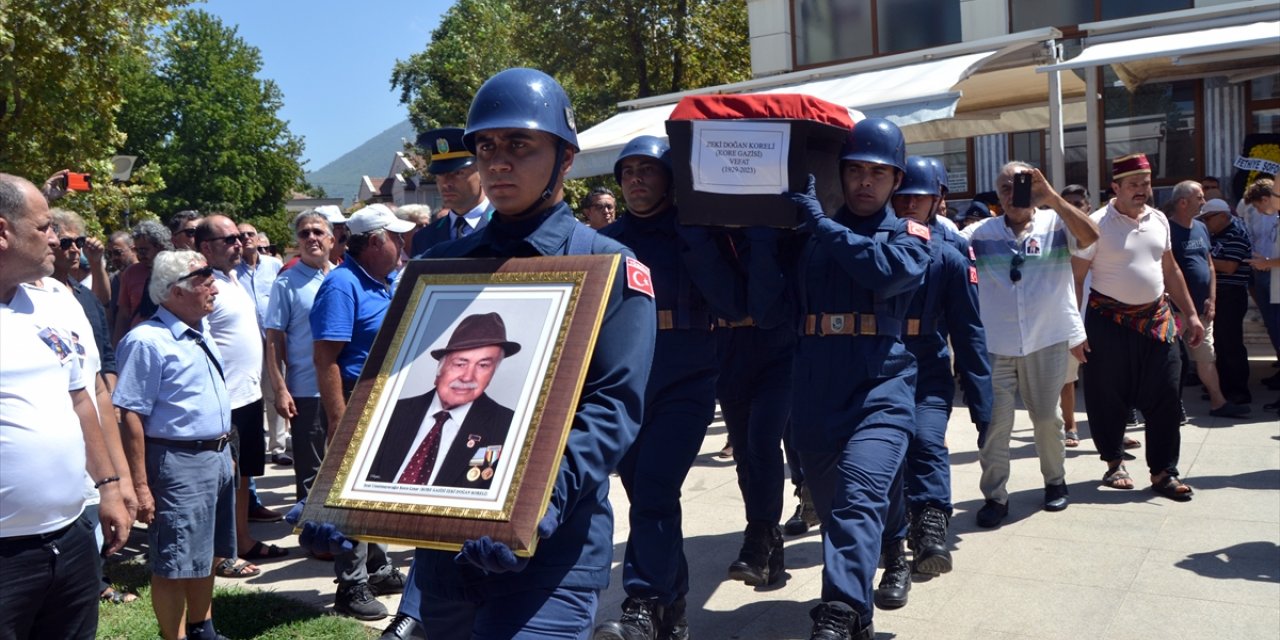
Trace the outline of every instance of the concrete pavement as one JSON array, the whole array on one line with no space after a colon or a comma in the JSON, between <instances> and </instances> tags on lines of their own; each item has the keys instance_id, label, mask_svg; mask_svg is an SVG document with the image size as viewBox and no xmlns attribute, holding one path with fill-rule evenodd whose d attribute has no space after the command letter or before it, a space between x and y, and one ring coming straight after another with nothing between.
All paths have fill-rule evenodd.
<instances>
[{"instance_id":1,"label":"concrete pavement","mask_svg":"<svg viewBox=\"0 0 1280 640\"><path fill-rule=\"evenodd\" d=\"M1019 409L1013 437L1010 515L1001 528L980 531L973 522L981 503L975 433L963 407L953 413L949 439L952 450L955 515L952 522L955 570L945 576L915 582L907 608L876 613L877 638L920 639L1173 639L1212 638L1275 640L1280 637L1280 420L1260 409L1279 395L1255 384L1252 418L1233 421L1211 418L1197 388L1183 393L1191 423L1182 428L1181 470L1197 494L1191 503L1174 503L1150 492L1140 449L1129 466L1138 489L1123 492L1098 486L1105 467L1094 451L1081 398L1078 402L1082 444L1066 453L1071 506L1060 514L1041 511L1042 487L1028 417ZM818 532L786 540L786 577L773 587L755 589L725 579L727 567L736 557L745 523L732 462L714 457L726 440L724 425L715 422L684 487L685 549L690 565L689 621L693 640L784 640L808 638L810 609L817 602L821 580L821 544ZM330 610L334 589L331 563L305 558L286 524L252 524L254 536L292 549L291 558L262 564L264 573L253 579L217 582L273 591ZM611 492L617 518L612 586L601 598L599 619L616 617L623 597L619 564L627 535L626 496L616 481ZM269 465L268 475L258 481L259 493L269 506L284 511L293 501L292 470ZM403 571L408 569L410 550L396 546L392 554ZM1254 381L1273 372L1266 363L1254 361ZM381 599L393 613L399 601L390 597ZM795 506L789 497L784 518ZM1130 434L1145 442L1140 428Z\"/></svg>"}]
</instances>

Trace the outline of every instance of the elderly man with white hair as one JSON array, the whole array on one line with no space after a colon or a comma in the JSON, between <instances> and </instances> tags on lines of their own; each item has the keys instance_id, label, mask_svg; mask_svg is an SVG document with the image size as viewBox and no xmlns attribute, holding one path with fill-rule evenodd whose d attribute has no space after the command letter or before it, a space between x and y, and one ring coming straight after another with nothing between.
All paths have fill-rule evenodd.
<instances>
[{"instance_id":1,"label":"elderly man with white hair","mask_svg":"<svg viewBox=\"0 0 1280 640\"><path fill-rule=\"evenodd\" d=\"M213 562L215 557L234 557L236 551L233 465L228 445L231 428L231 402L223 374L222 358L205 319L213 311L216 289L213 269L198 252L182 250L161 252L154 260L148 293L160 305L156 313L129 333L120 344L121 369L113 400L123 416L124 444L139 501L138 520L147 524L153 605L162 636L166 639L220 640L212 624Z\"/></svg>"}]
</instances>

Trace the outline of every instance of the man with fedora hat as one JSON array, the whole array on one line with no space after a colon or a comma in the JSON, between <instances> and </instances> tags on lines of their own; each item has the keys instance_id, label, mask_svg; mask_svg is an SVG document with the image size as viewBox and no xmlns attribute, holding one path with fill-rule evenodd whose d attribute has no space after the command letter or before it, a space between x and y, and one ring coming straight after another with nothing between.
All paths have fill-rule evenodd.
<instances>
[{"instance_id":1,"label":"man with fedora hat","mask_svg":"<svg viewBox=\"0 0 1280 640\"><path fill-rule=\"evenodd\" d=\"M436 184L442 199L442 206L448 213L439 217L436 222L416 232L409 255L420 259L427 250L439 243L464 237L484 227L492 215L493 209L483 190L475 164L476 157L463 143L463 128L447 127L431 130L419 136L417 146L430 155L429 173L435 176Z\"/></svg>"},{"instance_id":2,"label":"man with fedora hat","mask_svg":"<svg viewBox=\"0 0 1280 640\"><path fill-rule=\"evenodd\" d=\"M485 393L502 360L520 351L520 344L506 340L505 324L499 313L468 315L458 324L445 347L431 351L431 355L438 363L434 389L424 394L400 399L397 403L367 479L373 481L480 489L489 489L514 414L512 410L497 403Z\"/></svg>"}]
</instances>

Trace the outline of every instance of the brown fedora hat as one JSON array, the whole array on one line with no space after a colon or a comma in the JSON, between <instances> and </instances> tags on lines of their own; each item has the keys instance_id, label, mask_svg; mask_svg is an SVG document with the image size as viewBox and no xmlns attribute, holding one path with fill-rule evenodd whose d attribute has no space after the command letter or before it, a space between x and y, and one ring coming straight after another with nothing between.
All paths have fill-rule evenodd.
<instances>
[{"instance_id":1,"label":"brown fedora hat","mask_svg":"<svg viewBox=\"0 0 1280 640\"><path fill-rule=\"evenodd\" d=\"M493 345L501 345L505 356L512 356L522 348L518 343L507 341L506 336L505 324L500 315L495 312L484 314L469 315L460 322L450 337L447 345L443 348L431 351L432 358L439 360L447 353Z\"/></svg>"}]
</instances>

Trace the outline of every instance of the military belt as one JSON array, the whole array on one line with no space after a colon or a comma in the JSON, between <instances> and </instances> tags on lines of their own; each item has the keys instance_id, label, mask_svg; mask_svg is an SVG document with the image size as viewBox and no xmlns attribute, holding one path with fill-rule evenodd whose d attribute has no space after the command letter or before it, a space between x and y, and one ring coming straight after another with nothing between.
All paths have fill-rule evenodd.
<instances>
[{"instance_id":1,"label":"military belt","mask_svg":"<svg viewBox=\"0 0 1280 640\"><path fill-rule=\"evenodd\" d=\"M744 320L738 321L731 321L723 319L717 319L717 326L721 328L731 328L752 327L756 326L754 319L748 316Z\"/></svg>"},{"instance_id":2,"label":"military belt","mask_svg":"<svg viewBox=\"0 0 1280 640\"><path fill-rule=\"evenodd\" d=\"M805 319L804 334L809 336L860 335L868 336L877 335L876 319L874 314L856 313L823 313L821 314L808 314Z\"/></svg>"}]
</instances>

